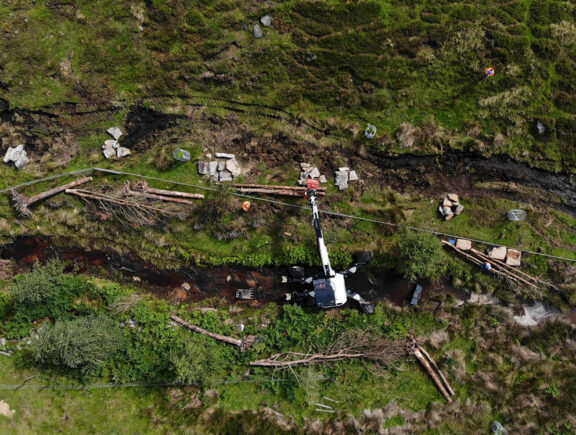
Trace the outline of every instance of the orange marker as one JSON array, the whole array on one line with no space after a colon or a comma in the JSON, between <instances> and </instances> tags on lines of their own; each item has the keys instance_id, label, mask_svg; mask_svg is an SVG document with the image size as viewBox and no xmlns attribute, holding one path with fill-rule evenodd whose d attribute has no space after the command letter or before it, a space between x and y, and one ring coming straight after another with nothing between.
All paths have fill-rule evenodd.
<instances>
[{"instance_id":1,"label":"orange marker","mask_svg":"<svg viewBox=\"0 0 576 435\"><path fill-rule=\"evenodd\" d=\"M242 207L245 212L246 212L250 209L251 203L248 201L244 201Z\"/></svg>"}]
</instances>

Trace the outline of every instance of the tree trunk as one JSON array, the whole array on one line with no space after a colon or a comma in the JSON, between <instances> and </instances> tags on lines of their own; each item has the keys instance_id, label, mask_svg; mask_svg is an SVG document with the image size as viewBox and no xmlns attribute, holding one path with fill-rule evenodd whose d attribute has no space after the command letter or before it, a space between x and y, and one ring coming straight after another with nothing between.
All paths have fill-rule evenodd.
<instances>
[{"instance_id":1,"label":"tree trunk","mask_svg":"<svg viewBox=\"0 0 576 435\"><path fill-rule=\"evenodd\" d=\"M23 216L27 216L31 215L31 211L27 207L36 202L44 199L66 190L88 182L92 181L92 177L83 177L64 185L56 187L40 193L29 198L27 198L23 195L13 191L12 194L15 207Z\"/></svg>"},{"instance_id":2,"label":"tree trunk","mask_svg":"<svg viewBox=\"0 0 576 435\"><path fill-rule=\"evenodd\" d=\"M242 340L231 337L213 333L202 328L194 325L192 325L177 316L173 315L172 314L171 319L182 326L195 332L200 334L205 335L214 339L220 341L240 347L242 351L248 349L255 342L255 337L249 336Z\"/></svg>"},{"instance_id":3,"label":"tree trunk","mask_svg":"<svg viewBox=\"0 0 576 435\"><path fill-rule=\"evenodd\" d=\"M420 346L419 349L426 358L431 364L442 381L447 390L450 394L451 396L455 395L455 393L451 387L447 380L439 368L437 364L433 358L429 355L425 349Z\"/></svg>"},{"instance_id":4,"label":"tree trunk","mask_svg":"<svg viewBox=\"0 0 576 435\"><path fill-rule=\"evenodd\" d=\"M307 358L289 361L280 361L273 359L283 355L281 354L276 354L267 359L250 362L250 366L273 367L288 367L300 364L310 364L320 362L339 361L339 360L355 358L362 358L366 355L362 353L356 354L348 354L340 353L338 354L327 355L319 354L312 354Z\"/></svg>"},{"instance_id":5,"label":"tree trunk","mask_svg":"<svg viewBox=\"0 0 576 435\"><path fill-rule=\"evenodd\" d=\"M440 391L449 403L453 402L452 401L451 397L447 390L445 389L444 385L439 378L435 372L421 352L420 349L415 349L413 354L425 368L429 374Z\"/></svg>"},{"instance_id":6,"label":"tree trunk","mask_svg":"<svg viewBox=\"0 0 576 435\"><path fill-rule=\"evenodd\" d=\"M170 196L183 198L198 199L203 199L205 195L201 194L197 194L184 192L174 191L165 190L152 188L144 181L136 183L136 191L166 196Z\"/></svg>"}]
</instances>

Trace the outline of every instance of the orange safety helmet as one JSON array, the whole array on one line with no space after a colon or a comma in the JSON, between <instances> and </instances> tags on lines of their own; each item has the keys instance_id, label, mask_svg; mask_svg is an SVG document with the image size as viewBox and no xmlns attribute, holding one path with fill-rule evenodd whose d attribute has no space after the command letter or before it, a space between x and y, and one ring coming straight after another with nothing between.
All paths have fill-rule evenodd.
<instances>
[{"instance_id":1,"label":"orange safety helmet","mask_svg":"<svg viewBox=\"0 0 576 435\"><path fill-rule=\"evenodd\" d=\"M250 209L251 205L252 204L248 201L244 201L242 205L242 209L246 212Z\"/></svg>"}]
</instances>

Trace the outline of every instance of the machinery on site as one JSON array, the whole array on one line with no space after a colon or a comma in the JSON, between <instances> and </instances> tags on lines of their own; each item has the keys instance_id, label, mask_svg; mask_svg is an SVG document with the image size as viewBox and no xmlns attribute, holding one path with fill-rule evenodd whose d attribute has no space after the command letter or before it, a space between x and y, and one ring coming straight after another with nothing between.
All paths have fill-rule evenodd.
<instances>
[{"instance_id":1,"label":"machinery on site","mask_svg":"<svg viewBox=\"0 0 576 435\"><path fill-rule=\"evenodd\" d=\"M298 303L311 298L315 300L316 306L324 309L342 306L350 299L358 303L361 312L367 314L374 314L374 305L366 301L358 294L346 288L345 278L353 274L363 265L370 261L370 253L362 253L353 266L342 272L335 272L331 266L327 249L325 245L320 223L317 201L317 191L319 184L317 180L307 180L306 197L312 206L312 222L316 235L319 253L322 265L322 272L312 276L304 277L304 269L299 266L291 266L289 273L289 283L301 283L304 290L286 294L286 299Z\"/></svg>"}]
</instances>

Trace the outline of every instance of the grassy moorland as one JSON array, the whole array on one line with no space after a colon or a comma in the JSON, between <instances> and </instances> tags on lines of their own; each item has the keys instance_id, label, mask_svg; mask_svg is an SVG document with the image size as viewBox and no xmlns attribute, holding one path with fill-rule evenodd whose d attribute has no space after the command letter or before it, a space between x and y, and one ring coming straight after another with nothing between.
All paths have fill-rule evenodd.
<instances>
[{"instance_id":1,"label":"grassy moorland","mask_svg":"<svg viewBox=\"0 0 576 435\"><path fill-rule=\"evenodd\" d=\"M381 149L398 151L398 138L411 151L442 152L449 148L466 148L488 153L505 153L534 164L557 169L574 163L574 115L576 108L573 99L574 47L576 43L575 6L570 1L470 1L454 3L440 1L280 2L159 0L149 1L40 1L32 3L8 0L0 7L2 30L0 59L2 94L14 107L65 111L64 102L124 108L150 97L181 96L184 100L197 95L270 106L318 123L349 140L370 121L379 128L379 137L371 145ZM274 18L261 39L254 39L251 28L264 13ZM495 67L495 77L484 79L484 69ZM546 130L539 135L536 123L540 121Z\"/></svg>"},{"instance_id":2,"label":"grassy moorland","mask_svg":"<svg viewBox=\"0 0 576 435\"><path fill-rule=\"evenodd\" d=\"M237 433L239 428L248 433L280 432L305 433L357 430L370 433L389 428L395 432L460 433L470 428L486 428L491 420L501 420L509 430L570 433L575 423L570 400L574 393L574 330L564 322L552 322L531 330L517 326L501 307L459 305L447 297L440 310L431 311L437 302L431 301L420 310L379 305L375 316L364 316L351 309L313 314L296 306L252 308L246 305L230 305L218 299L177 306L141 293L135 288L105 280L64 273L58 263L51 263L3 284L1 335L9 339L6 349L15 350L14 358L4 358L0 374L0 384L18 386L28 378L25 389L0 390L0 398L15 412L10 416L0 416L0 429L10 432L74 432L85 431L123 433L159 431ZM249 361L286 351L323 352L352 337L368 337L403 344L406 333L414 333L437 360L456 390L455 402L448 406L416 362L401 356L383 365L369 361L348 361L276 371L248 367ZM169 324L169 315L174 313L211 331L234 336L255 335L260 339L247 353ZM188 387L151 386L85 389L81 387L107 383L177 383ZM316 402L332 406L336 413L329 415L318 412ZM76 329L78 322L93 322L89 330ZM106 352L97 358L91 342ZM69 344L66 348L53 347L63 340ZM27 389L48 385L56 388Z\"/></svg>"},{"instance_id":3,"label":"grassy moorland","mask_svg":"<svg viewBox=\"0 0 576 435\"><path fill-rule=\"evenodd\" d=\"M295 184L303 160L317 165L330 181L335 167L351 165L365 182L340 193L330 182L320 207L332 211L474 238L552 255L576 258L574 201L530 180L558 171L569 182L556 188L570 190L576 161L575 92L576 5L571 1L546 0L480 1L367 1L115 0L4 0L0 6L0 150L23 142L32 161L22 170L0 164L0 189L57 173L96 166L213 188L214 182L197 174L195 162L219 151L236 153L244 170L239 182ZM259 308L231 305L220 299L178 305L118 282L68 274L53 265L16 278L0 273L0 334L16 354L0 366L0 384L19 384L33 374L32 385L150 382L181 383L187 387L73 391L0 390L0 396L16 413L0 417L1 432L221 432L327 432L462 433L499 420L512 432L572 433L576 424L571 407L574 394L574 328L559 320L534 328L520 328L502 307L463 306L445 296L412 310L380 304L374 317L363 317L353 310L319 313L272 304ZM9 194L0 194L0 241L4 244L26 234L50 238L55 244L138 257L165 269L234 263L254 268L265 265L318 264L309 212L252 200L250 213L242 212L240 199L224 187L189 208L170 208L179 218L161 217L151 226L141 226L71 196L61 194L32 207L33 215L24 219L14 211ZM456 403L447 406L414 360L401 358L386 367L366 362L345 362L278 372L246 368L249 361L285 351L323 351L352 330L400 344L408 333L414 333L433 355L456 388ZM325 215L322 224L334 266L347 267L356 251L374 252L373 269L403 269L399 255L401 237L392 226ZM502 176L479 183L468 182L465 175L438 181L439 171L424 171L414 179L407 168L385 170L379 158L401 156L451 156L495 157L545 169L515 181ZM461 287L492 294L514 305L523 294L446 252L434 273ZM535 256L523 256L524 270L553 282L564 292L546 291L542 297L566 310L576 304L576 283L573 265ZM263 339L247 354L167 325L172 313L216 332L239 336L253 333ZM460 194L465 213L445 223L437 214L437 194L448 187ZM100 148L113 124L123 128L121 144L133 150L129 158L106 160ZM81 331L99 332L106 355L91 359L59 352L61 348L94 344ZM91 188L116 194L130 177L96 175ZM27 197L74 178L67 177L21 189ZM265 13L274 18L261 39L254 38L252 28ZM528 210L526 222L508 222L505 212L513 207ZM325 396L338 401L334 415L314 411ZM191 151L191 163L177 164L171 154L177 146ZM195 188L151 180L152 187L200 192ZM369 122L379 129L372 141L362 133ZM493 78L483 76L487 66L496 69ZM64 341L78 333L84 342ZM287 199L288 203L304 205L303 199Z\"/></svg>"}]
</instances>

